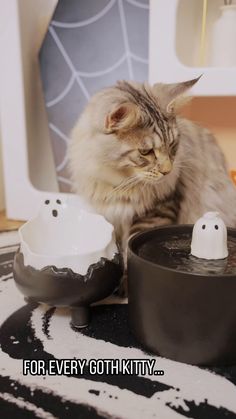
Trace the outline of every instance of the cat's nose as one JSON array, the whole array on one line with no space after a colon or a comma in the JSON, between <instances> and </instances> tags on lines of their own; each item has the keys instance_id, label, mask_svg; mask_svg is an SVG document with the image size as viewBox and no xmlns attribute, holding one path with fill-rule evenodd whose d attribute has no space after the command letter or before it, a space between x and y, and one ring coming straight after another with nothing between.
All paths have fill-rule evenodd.
<instances>
[{"instance_id":1,"label":"cat's nose","mask_svg":"<svg viewBox=\"0 0 236 419\"><path fill-rule=\"evenodd\" d=\"M172 168L172 164L169 158L165 159L159 166L159 172L163 174L164 175L165 175L171 172Z\"/></svg>"}]
</instances>

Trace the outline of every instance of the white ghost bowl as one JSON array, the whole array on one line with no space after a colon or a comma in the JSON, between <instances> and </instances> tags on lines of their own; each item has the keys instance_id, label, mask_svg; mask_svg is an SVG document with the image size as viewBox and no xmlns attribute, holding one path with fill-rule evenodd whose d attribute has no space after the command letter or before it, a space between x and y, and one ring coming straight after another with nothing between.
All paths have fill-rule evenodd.
<instances>
[{"instance_id":1,"label":"white ghost bowl","mask_svg":"<svg viewBox=\"0 0 236 419\"><path fill-rule=\"evenodd\" d=\"M23 225L19 230L20 240L20 247L14 259L14 279L21 292L31 301L43 302L55 306L70 306L72 310L72 324L77 327L83 327L88 324L89 314L89 304L104 298L111 294L119 285L122 274L122 263L114 237L114 227L100 215L88 212L62 202L58 199L54 202L47 200L37 216Z\"/></svg>"}]
</instances>

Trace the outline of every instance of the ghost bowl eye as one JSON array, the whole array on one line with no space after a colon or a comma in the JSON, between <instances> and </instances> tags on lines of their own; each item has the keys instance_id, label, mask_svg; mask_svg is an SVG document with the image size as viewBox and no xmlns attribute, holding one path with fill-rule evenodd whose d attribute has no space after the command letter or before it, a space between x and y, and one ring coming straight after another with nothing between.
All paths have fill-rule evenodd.
<instances>
[{"instance_id":1,"label":"ghost bowl eye","mask_svg":"<svg viewBox=\"0 0 236 419\"><path fill-rule=\"evenodd\" d=\"M181 362L199 365L206 365L235 364L236 358L236 306L235 302L236 288L236 229L228 229L228 236L229 254L228 258L219 260L202 260L190 255L190 248L193 226L187 225L179 225L156 228L136 235L130 240L128 247L128 279L129 301L129 318L130 328L132 332L145 348L165 357Z\"/></svg>"},{"instance_id":2,"label":"ghost bowl eye","mask_svg":"<svg viewBox=\"0 0 236 419\"><path fill-rule=\"evenodd\" d=\"M89 305L112 294L119 285L123 267L121 257L113 237L113 227L102 217L96 214L91 214L68 208L64 205L58 216L55 220L49 212L41 214L28 222L20 229L20 247L14 258L14 277L16 285L26 298L32 301L45 303L55 306L69 306L72 310L72 324L76 327L83 327L87 325L89 320Z\"/></svg>"}]
</instances>

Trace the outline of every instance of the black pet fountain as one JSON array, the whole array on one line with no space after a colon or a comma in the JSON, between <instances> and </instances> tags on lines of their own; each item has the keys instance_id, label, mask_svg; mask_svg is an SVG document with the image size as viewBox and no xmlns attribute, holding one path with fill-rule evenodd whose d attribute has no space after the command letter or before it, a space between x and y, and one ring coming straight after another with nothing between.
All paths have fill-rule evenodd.
<instances>
[{"instance_id":1,"label":"black pet fountain","mask_svg":"<svg viewBox=\"0 0 236 419\"><path fill-rule=\"evenodd\" d=\"M47 199L38 216L25 224L19 229L20 241L20 248L14 258L14 278L17 286L29 301L42 302L54 306L70 306L73 326L78 327L85 327L89 321L89 305L112 294L119 285L122 274L122 262L113 236L113 226L106 221L102 216L81 210L57 199L53 202Z\"/></svg>"},{"instance_id":2,"label":"black pet fountain","mask_svg":"<svg viewBox=\"0 0 236 419\"><path fill-rule=\"evenodd\" d=\"M136 235L129 241L128 258L129 320L131 330L144 347L157 354L177 361L200 365L236 364L236 229L227 229L217 213L206 213L194 226L188 225L167 226L153 229Z\"/></svg>"}]
</instances>

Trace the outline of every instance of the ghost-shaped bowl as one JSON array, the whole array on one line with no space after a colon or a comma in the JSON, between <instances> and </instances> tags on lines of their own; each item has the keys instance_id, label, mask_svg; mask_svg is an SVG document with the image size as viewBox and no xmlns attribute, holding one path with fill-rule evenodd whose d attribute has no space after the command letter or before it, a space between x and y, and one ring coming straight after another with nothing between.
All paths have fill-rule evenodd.
<instances>
[{"instance_id":1,"label":"ghost-shaped bowl","mask_svg":"<svg viewBox=\"0 0 236 419\"><path fill-rule=\"evenodd\" d=\"M227 228L229 255L226 259L210 260L199 259L191 255L191 242L193 225L177 225L155 228L138 234L132 237L128 246L128 281L129 303L128 307L130 328L132 332L145 348L157 354L178 361L198 365L205 365L236 364L236 306L235 302L236 290L236 229Z\"/></svg>"},{"instance_id":2,"label":"ghost-shaped bowl","mask_svg":"<svg viewBox=\"0 0 236 419\"><path fill-rule=\"evenodd\" d=\"M53 202L47 199L37 217L24 224L19 230L20 242L20 247L14 258L14 267L13 272L16 285L29 301L41 302L54 306L67 306L71 307L72 323L74 327L85 327L89 321L89 305L112 294L119 285L122 274L122 260L114 239L113 226L100 215L80 210L59 200Z\"/></svg>"}]
</instances>

